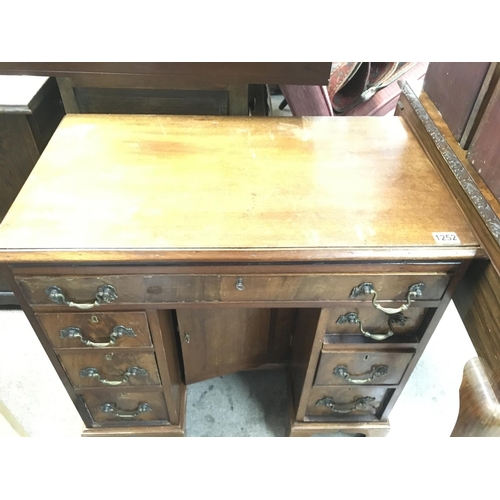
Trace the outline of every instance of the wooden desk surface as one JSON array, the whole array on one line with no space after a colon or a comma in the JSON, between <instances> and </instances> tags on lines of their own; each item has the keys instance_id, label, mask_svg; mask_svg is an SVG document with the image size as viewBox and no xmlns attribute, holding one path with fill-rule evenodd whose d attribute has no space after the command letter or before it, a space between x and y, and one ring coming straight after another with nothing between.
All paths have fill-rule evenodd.
<instances>
[{"instance_id":1,"label":"wooden desk surface","mask_svg":"<svg viewBox=\"0 0 500 500\"><path fill-rule=\"evenodd\" d=\"M261 260L282 261L291 259L322 260L367 258L396 259L449 256L464 257L475 255L478 244L463 214L401 118L340 117L296 118L235 118L105 115L66 115L0 228L1 261L33 260L32 250L38 251L35 260L98 260L104 258L117 261L135 258L159 262L166 258L188 260ZM448 248L436 245L432 232L456 232L462 244Z\"/></svg>"}]
</instances>

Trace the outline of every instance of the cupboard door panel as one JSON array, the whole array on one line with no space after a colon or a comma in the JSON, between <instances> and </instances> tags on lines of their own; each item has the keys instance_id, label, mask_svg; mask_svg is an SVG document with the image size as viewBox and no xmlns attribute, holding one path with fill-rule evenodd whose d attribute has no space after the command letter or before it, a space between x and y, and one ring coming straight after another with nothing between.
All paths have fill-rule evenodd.
<instances>
[{"instance_id":1,"label":"cupboard door panel","mask_svg":"<svg viewBox=\"0 0 500 500\"><path fill-rule=\"evenodd\" d=\"M204 380L238 371L252 368L268 362L274 347L271 332L271 309L212 308L214 309L186 309L178 310L177 314L184 364L185 376L187 384Z\"/></svg>"}]
</instances>

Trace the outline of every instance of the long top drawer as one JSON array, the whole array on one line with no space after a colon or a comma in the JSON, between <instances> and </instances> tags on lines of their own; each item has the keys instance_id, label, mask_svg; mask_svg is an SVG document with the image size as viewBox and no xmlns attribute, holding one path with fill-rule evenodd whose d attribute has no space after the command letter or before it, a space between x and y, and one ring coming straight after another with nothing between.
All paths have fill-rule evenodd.
<instances>
[{"instance_id":1,"label":"long top drawer","mask_svg":"<svg viewBox=\"0 0 500 500\"><path fill-rule=\"evenodd\" d=\"M120 275L96 276L55 276L17 277L16 280L28 302L33 305L76 304L88 304L89 308L96 302L103 304L109 303L120 304L198 302L309 301L372 301L373 295L364 293L355 293L355 289L365 283L371 284L376 292L378 301L405 301L412 285L423 284L422 293L414 300L441 300L452 274L435 272L437 273L335 274L248 274L206 274L200 275L188 274ZM105 297L102 293L103 287L112 292Z\"/></svg>"}]
</instances>

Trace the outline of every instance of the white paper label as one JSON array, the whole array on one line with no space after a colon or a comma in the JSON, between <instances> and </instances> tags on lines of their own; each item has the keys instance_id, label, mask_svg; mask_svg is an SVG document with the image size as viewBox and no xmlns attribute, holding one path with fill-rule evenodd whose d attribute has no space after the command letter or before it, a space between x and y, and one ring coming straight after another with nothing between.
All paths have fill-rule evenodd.
<instances>
[{"instance_id":1,"label":"white paper label","mask_svg":"<svg viewBox=\"0 0 500 500\"><path fill-rule=\"evenodd\" d=\"M460 245L460 241L456 233L452 232L433 232L432 234L435 240L438 245Z\"/></svg>"}]
</instances>

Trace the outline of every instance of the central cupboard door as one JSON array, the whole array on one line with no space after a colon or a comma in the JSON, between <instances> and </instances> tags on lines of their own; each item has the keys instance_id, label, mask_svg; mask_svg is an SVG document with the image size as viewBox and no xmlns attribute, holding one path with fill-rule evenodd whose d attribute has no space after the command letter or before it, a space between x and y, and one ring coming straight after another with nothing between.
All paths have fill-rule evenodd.
<instances>
[{"instance_id":1,"label":"central cupboard door","mask_svg":"<svg viewBox=\"0 0 500 500\"><path fill-rule=\"evenodd\" d=\"M192 383L256 367L268 363L285 361L288 353L293 326L295 310L290 309L203 308L205 309L177 309L177 317L183 357L186 384Z\"/></svg>"}]
</instances>

